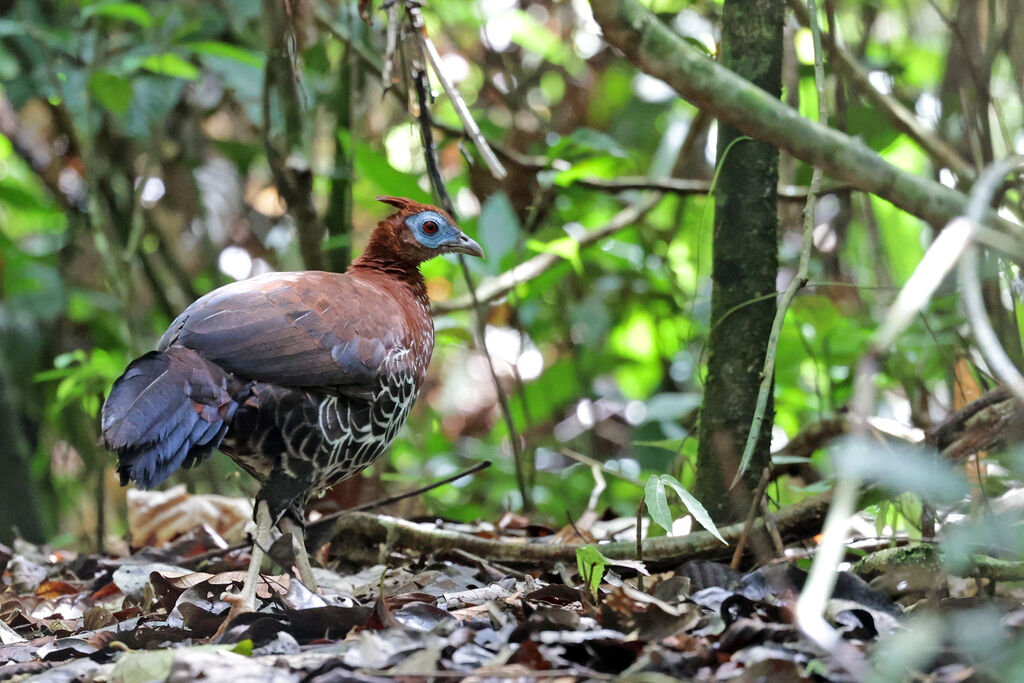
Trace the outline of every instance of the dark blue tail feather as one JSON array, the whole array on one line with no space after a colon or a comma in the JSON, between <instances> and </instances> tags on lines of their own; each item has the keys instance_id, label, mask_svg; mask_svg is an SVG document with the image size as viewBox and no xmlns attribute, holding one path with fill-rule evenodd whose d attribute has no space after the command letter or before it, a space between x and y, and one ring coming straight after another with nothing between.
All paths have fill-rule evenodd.
<instances>
[{"instance_id":1,"label":"dark blue tail feather","mask_svg":"<svg viewBox=\"0 0 1024 683\"><path fill-rule=\"evenodd\" d=\"M239 404L248 392L247 385L186 347L173 346L162 352L151 352L135 360L115 383L104 405L102 417L102 441L118 454L118 469L122 485L134 480L141 488L153 488L162 483L182 466L192 467L206 460L221 443Z\"/></svg>"}]
</instances>

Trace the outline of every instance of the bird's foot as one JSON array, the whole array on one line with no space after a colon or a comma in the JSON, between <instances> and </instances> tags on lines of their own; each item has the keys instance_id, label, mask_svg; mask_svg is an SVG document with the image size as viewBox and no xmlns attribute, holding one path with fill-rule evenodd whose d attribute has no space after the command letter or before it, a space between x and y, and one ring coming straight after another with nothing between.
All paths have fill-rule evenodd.
<instances>
[{"instance_id":1,"label":"bird's foot","mask_svg":"<svg viewBox=\"0 0 1024 683\"><path fill-rule=\"evenodd\" d=\"M228 627L235 619L241 615L256 611L255 598L255 585L252 586L252 590L247 590L249 585L243 585L242 589L238 592L224 591L219 598L230 605L229 610L224 620L212 637L212 641L217 641L226 631Z\"/></svg>"}]
</instances>

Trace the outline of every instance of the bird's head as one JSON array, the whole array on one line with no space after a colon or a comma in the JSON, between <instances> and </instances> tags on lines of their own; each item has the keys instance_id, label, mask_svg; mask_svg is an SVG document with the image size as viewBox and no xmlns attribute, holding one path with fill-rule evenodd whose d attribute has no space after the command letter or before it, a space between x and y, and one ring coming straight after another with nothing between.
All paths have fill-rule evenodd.
<instances>
[{"instance_id":1,"label":"bird's head","mask_svg":"<svg viewBox=\"0 0 1024 683\"><path fill-rule=\"evenodd\" d=\"M385 246L373 244L379 240L387 245L394 257L404 262L417 264L444 253L461 253L483 258L484 253L480 245L461 231L447 212L437 207L398 197L380 196L378 200L396 207L398 211L380 222L371 239L371 247Z\"/></svg>"}]
</instances>

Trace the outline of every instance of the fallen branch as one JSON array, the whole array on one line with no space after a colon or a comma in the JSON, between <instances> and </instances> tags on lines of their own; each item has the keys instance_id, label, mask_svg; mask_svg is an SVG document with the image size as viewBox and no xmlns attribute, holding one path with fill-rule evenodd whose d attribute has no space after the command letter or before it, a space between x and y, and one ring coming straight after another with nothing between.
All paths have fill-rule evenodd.
<instances>
[{"instance_id":1,"label":"fallen branch","mask_svg":"<svg viewBox=\"0 0 1024 683\"><path fill-rule=\"evenodd\" d=\"M1001 448L1008 444L1024 440L1024 409L1007 388L1000 387L966 405L928 433L926 442L931 446L939 450L943 458L951 461L958 462L977 452Z\"/></svg>"},{"instance_id":2,"label":"fallen branch","mask_svg":"<svg viewBox=\"0 0 1024 683\"><path fill-rule=\"evenodd\" d=\"M353 562L377 561L379 544L384 544L390 549L400 549L428 552L461 550L493 562L512 564L528 564L564 562L574 564L580 544L521 543L503 539L482 538L387 516L364 513L355 513L338 518L334 528L334 538L343 538L344 542L333 549L333 553ZM718 529L729 545L724 545L707 531L697 531L685 536L649 538L643 541L642 548L644 561L667 565L693 559L721 559L729 557L731 545L735 544L743 533L745 524L741 522ZM775 512L775 523L785 542L796 542L818 533L831 500L831 492L825 492ZM635 540L600 544L602 554L611 559L635 559L637 549ZM759 519L753 525L754 533L761 533L764 528L764 519Z\"/></svg>"}]
</instances>

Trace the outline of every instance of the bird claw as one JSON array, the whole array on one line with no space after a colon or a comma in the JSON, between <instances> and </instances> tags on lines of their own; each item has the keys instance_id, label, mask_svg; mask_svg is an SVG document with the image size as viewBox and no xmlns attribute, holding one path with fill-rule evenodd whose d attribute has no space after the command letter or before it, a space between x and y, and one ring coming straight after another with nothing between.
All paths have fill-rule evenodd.
<instances>
[{"instance_id":1,"label":"bird claw","mask_svg":"<svg viewBox=\"0 0 1024 683\"><path fill-rule=\"evenodd\" d=\"M219 599L228 603L230 608L224 620L213 635L211 640L214 642L218 641L224 634L231 623L238 617L244 614L256 611L254 595L246 595L244 589L236 593L228 591L223 592Z\"/></svg>"}]
</instances>

